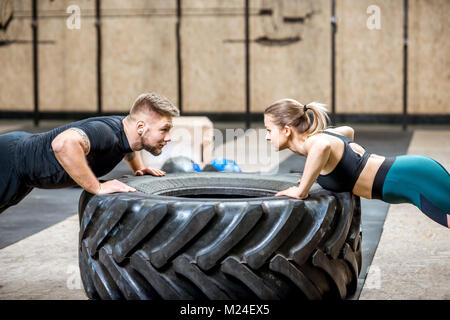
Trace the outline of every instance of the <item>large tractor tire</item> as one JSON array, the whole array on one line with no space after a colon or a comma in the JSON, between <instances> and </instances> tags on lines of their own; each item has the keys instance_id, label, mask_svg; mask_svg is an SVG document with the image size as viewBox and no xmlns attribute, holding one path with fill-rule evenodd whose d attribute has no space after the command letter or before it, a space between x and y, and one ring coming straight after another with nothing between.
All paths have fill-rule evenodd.
<instances>
[{"instance_id":1,"label":"large tractor tire","mask_svg":"<svg viewBox=\"0 0 450 320\"><path fill-rule=\"evenodd\" d=\"M137 189L136 193L120 193L99 196L83 192L79 204L80 227L79 240L79 263L84 287L89 299L196 299L232 300L243 299L343 299L355 292L361 263L360 199L349 193L332 193L314 185L308 198L304 200L273 196L276 192L296 184L299 175L263 175L247 173L193 172L168 174L163 177L122 177L121 181Z\"/></svg>"}]
</instances>

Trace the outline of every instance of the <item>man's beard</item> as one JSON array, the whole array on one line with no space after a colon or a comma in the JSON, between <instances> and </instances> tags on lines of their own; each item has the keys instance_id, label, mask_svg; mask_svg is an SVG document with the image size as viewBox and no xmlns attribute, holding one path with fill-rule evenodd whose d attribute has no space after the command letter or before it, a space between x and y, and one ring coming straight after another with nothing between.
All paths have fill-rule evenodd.
<instances>
[{"instance_id":1,"label":"man's beard","mask_svg":"<svg viewBox=\"0 0 450 320\"><path fill-rule=\"evenodd\" d=\"M153 155L155 156L159 156L162 152L162 150L163 149L152 146L144 146L144 149L149 152Z\"/></svg>"}]
</instances>

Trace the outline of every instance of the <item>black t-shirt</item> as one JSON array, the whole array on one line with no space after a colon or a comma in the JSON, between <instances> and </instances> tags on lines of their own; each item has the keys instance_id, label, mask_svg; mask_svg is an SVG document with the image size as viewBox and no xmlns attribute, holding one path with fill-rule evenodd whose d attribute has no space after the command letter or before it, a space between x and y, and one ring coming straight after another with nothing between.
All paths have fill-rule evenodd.
<instances>
[{"instance_id":1,"label":"black t-shirt","mask_svg":"<svg viewBox=\"0 0 450 320\"><path fill-rule=\"evenodd\" d=\"M54 138L62 132L70 128L78 128L84 131L90 140L90 151L86 158L89 166L92 170L96 177L100 177L108 173L122 160L126 153L132 152L126 136L124 130L122 122L124 116L106 116L102 117L95 117L71 123L40 134L31 134L23 138L17 146L16 155L15 153L17 170L23 182L30 187L34 187L50 189L74 186L76 184L59 163L56 158L52 149L51 144Z\"/></svg>"}]
</instances>

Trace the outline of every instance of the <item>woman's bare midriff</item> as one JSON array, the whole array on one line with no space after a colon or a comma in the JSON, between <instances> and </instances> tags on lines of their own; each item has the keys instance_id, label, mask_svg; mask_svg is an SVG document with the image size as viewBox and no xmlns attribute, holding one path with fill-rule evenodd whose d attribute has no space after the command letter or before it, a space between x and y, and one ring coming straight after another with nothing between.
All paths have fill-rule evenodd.
<instances>
[{"instance_id":1,"label":"woman's bare midriff","mask_svg":"<svg viewBox=\"0 0 450 320\"><path fill-rule=\"evenodd\" d=\"M369 199L373 198L372 197L372 186L376 175L385 158L385 157L372 154L367 161L365 166L356 182L354 187L352 191L355 195Z\"/></svg>"},{"instance_id":2,"label":"woman's bare midriff","mask_svg":"<svg viewBox=\"0 0 450 320\"><path fill-rule=\"evenodd\" d=\"M369 199L372 199L372 186L377 172L381 165L386 158L375 154L371 154L359 176L352 191L353 194ZM337 138L324 135L330 141L333 150L331 154L328 162L320 173L323 175L328 174L335 169L342 156L344 149L344 144ZM352 150L362 156L366 150L354 141L348 144ZM339 134L340 133L333 130L328 130Z\"/></svg>"}]
</instances>

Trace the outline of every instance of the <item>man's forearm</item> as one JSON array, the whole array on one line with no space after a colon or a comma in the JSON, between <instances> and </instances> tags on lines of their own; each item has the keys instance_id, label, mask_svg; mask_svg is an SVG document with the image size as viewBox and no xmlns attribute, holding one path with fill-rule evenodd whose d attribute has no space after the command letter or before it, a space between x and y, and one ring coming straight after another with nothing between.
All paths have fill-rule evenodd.
<instances>
[{"instance_id":1,"label":"man's forearm","mask_svg":"<svg viewBox=\"0 0 450 320\"><path fill-rule=\"evenodd\" d=\"M125 156L124 160L129 166L133 172L134 173L139 170L141 170L145 168L145 167L141 158L140 154L136 151L129 153Z\"/></svg>"}]
</instances>

